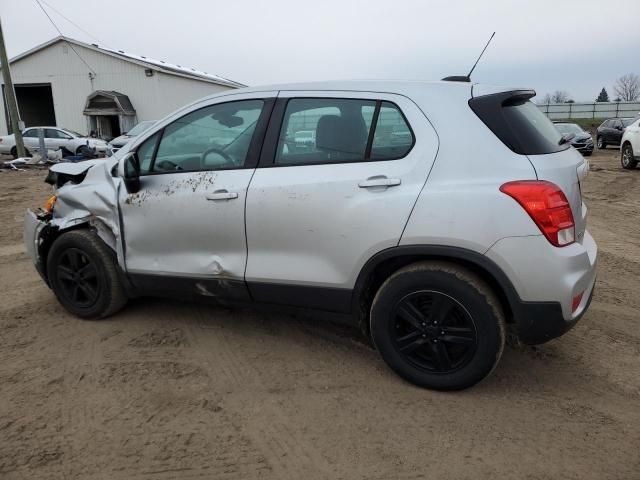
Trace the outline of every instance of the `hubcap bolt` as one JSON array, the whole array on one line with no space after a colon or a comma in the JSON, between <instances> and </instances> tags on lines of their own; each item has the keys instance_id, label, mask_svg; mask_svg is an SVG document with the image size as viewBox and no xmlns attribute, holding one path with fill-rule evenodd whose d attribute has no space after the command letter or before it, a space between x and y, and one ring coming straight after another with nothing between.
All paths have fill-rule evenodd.
<instances>
[{"instance_id":1,"label":"hubcap bolt","mask_svg":"<svg viewBox=\"0 0 640 480\"><path fill-rule=\"evenodd\" d=\"M443 331L440 332L442 336L443 335L446 333Z\"/></svg>"},{"instance_id":2,"label":"hubcap bolt","mask_svg":"<svg viewBox=\"0 0 640 480\"><path fill-rule=\"evenodd\" d=\"M426 338L426 334L422 334L422 337L425 338Z\"/></svg>"}]
</instances>

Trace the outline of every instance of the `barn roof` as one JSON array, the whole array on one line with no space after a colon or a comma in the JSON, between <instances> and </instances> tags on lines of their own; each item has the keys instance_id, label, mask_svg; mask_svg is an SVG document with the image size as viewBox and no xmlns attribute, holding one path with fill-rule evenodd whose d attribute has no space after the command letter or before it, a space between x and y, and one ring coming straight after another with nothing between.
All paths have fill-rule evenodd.
<instances>
[{"instance_id":1,"label":"barn roof","mask_svg":"<svg viewBox=\"0 0 640 480\"><path fill-rule=\"evenodd\" d=\"M62 41L103 53L112 56L118 57L124 60L144 66L165 73L185 77L236 88L247 86L221 76L201 71L195 69L140 55L129 53L122 50L116 50L94 44L88 44L72 38L64 36L58 36L50 40L34 47L10 59L10 64L18 61L36 52Z\"/></svg>"}]
</instances>

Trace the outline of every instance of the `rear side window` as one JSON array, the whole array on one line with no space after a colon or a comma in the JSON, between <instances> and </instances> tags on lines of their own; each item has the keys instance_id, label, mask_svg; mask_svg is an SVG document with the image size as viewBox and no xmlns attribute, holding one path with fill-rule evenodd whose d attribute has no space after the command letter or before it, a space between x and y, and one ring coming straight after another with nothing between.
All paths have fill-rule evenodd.
<instances>
[{"instance_id":1,"label":"rear side window","mask_svg":"<svg viewBox=\"0 0 640 480\"><path fill-rule=\"evenodd\" d=\"M413 134L406 120L398 107L389 102L382 102L377 121L371 151L371 160L380 160L400 158L406 155L412 147L414 141Z\"/></svg>"},{"instance_id":2,"label":"rear side window","mask_svg":"<svg viewBox=\"0 0 640 480\"><path fill-rule=\"evenodd\" d=\"M276 152L275 163L281 165L306 165L313 164L359 162L371 160L389 160L403 158L411 149L414 142L413 134L405 118L396 105L390 102L360 99L322 98L299 98L288 100Z\"/></svg>"},{"instance_id":3,"label":"rear side window","mask_svg":"<svg viewBox=\"0 0 640 480\"><path fill-rule=\"evenodd\" d=\"M503 143L516 153L526 155L547 154L567 150L570 146L569 142L561 144L562 135L538 107L529 100L534 93L530 92L517 93L510 92L475 97L470 100L469 105L476 114Z\"/></svg>"}]
</instances>

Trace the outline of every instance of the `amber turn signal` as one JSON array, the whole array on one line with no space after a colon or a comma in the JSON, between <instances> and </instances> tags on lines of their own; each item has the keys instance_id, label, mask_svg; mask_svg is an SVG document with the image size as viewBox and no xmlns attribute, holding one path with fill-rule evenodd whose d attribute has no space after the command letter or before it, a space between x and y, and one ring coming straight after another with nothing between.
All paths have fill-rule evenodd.
<instances>
[{"instance_id":1,"label":"amber turn signal","mask_svg":"<svg viewBox=\"0 0 640 480\"><path fill-rule=\"evenodd\" d=\"M43 207L46 213L47 213L51 214L53 211L54 205L56 201L57 197L53 195L48 198Z\"/></svg>"}]
</instances>

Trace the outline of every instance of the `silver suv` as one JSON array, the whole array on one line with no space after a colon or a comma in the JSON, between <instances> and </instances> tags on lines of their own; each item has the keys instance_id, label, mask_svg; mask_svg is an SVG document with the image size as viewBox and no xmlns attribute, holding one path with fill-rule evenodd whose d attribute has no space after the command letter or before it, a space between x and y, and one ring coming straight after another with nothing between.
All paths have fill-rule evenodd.
<instances>
[{"instance_id":1,"label":"silver suv","mask_svg":"<svg viewBox=\"0 0 640 480\"><path fill-rule=\"evenodd\" d=\"M524 343L538 344L567 332L587 310L595 284L597 247L587 230L580 185L589 166L530 100L535 91L504 89L463 82L350 82L289 85L237 90L199 100L162 120L108 159L52 166L48 179L56 188L44 209L25 215L25 242L39 272L66 309L81 318L105 318L122 308L130 297L149 295L291 305L350 314L393 370L413 384L435 389L462 389L478 382L493 370L502 354L506 328L511 326ZM313 141L299 142L300 132Z\"/></svg>"}]
</instances>

